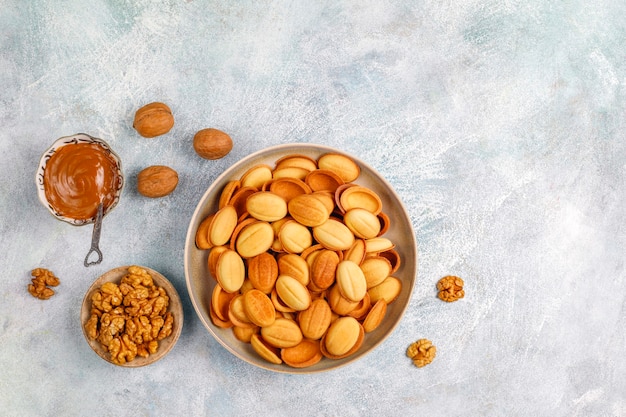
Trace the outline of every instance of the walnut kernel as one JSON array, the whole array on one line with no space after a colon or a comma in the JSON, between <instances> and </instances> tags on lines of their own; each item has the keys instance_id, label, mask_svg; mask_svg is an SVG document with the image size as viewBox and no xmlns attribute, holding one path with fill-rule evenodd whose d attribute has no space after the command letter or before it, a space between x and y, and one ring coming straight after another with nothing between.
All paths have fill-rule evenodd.
<instances>
[{"instance_id":1,"label":"walnut kernel","mask_svg":"<svg viewBox=\"0 0 626 417\"><path fill-rule=\"evenodd\" d=\"M44 268L36 268L31 271L32 278L31 281L27 288L29 293L34 297L44 300L49 299L56 292L50 288L52 286L54 287L60 284L59 278L55 276L53 272Z\"/></svg>"},{"instance_id":2,"label":"walnut kernel","mask_svg":"<svg viewBox=\"0 0 626 417\"><path fill-rule=\"evenodd\" d=\"M431 363L434 359L436 355L436 348L429 339L420 339L413 343L407 348L406 355L412 359L415 366L420 367L426 366Z\"/></svg>"},{"instance_id":3,"label":"walnut kernel","mask_svg":"<svg viewBox=\"0 0 626 417\"><path fill-rule=\"evenodd\" d=\"M131 266L118 284L112 283L105 283L92 295L92 304L91 315L85 325L85 331L89 338L97 340L107 349L113 362L120 365L132 361L137 356L146 357L157 352L159 346L158 342L169 336L172 332L174 317L168 310L169 298L164 288L155 286L153 279L147 271L139 267Z\"/></svg>"},{"instance_id":4,"label":"walnut kernel","mask_svg":"<svg viewBox=\"0 0 626 417\"><path fill-rule=\"evenodd\" d=\"M441 278L437 284L438 293L438 297L442 300L448 302L453 302L459 299L464 297L464 292L463 287L464 283L462 279L456 276L446 276Z\"/></svg>"}]
</instances>

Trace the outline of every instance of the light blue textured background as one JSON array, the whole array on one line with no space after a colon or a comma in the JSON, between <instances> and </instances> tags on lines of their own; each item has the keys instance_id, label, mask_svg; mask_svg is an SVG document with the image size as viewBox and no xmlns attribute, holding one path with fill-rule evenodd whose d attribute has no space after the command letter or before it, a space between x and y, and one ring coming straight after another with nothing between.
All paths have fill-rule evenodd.
<instances>
[{"instance_id":1,"label":"light blue textured background","mask_svg":"<svg viewBox=\"0 0 626 417\"><path fill-rule=\"evenodd\" d=\"M486 0L225 2L191 1L0 0L0 374L0 411L6 416L163 415L259 416L626 416L626 226L626 2L619 0ZM224 350L199 323L187 295L183 267L183 248L188 222L202 193L225 168L254 151L290 141L331 145L366 160L392 184L407 206L419 245L418 278L407 313L389 339L361 361L336 371L306 376L277 375L248 365ZM85 343L78 321L81 298L93 279L110 268L134 263L149 266L169 277L183 298L186 320L179 344L160 363L141 369L119 369L98 358ZM101 242L105 258L101 265L87 269L81 265L91 239L91 227L76 228L54 220L37 200L33 178L39 156L57 137L83 132L106 139L121 156L128 182L120 204L105 220ZM171 104L177 123L169 134L152 140L139 137L131 126L135 109L156 99ZM166 164L179 171L180 183L173 195L154 201L135 192L135 173L151 164ZM235 148L225 159L211 162L198 158L190 145L194 132L207 126L222 129L234 138ZM63 280L55 298L43 303L25 292L31 268L50 267ZM447 305L436 299L435 282L446 274L460 275L466 282L466 298ZM409 343L426 336L439 348L436 360L417 370L403 354Z\"/></svg>"}]
</instances>

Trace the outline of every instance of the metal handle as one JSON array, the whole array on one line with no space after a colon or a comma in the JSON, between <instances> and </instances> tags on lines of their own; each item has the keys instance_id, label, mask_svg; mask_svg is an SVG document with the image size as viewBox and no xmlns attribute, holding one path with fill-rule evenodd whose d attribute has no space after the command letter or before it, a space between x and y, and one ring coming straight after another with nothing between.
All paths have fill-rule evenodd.
<instances>
[{"instance_id":1,"label":"metal handle","mask_svg":"<svg viewBox=\"0 0 626 417\"><path fill-rule=\"evenodd\" d=\"M101 202L99 205L92 235L91 247L85 258L84 262L84 266L87 267L101 263L103 256L99 246L100 235L102 223L103 213L103 205ZM92 253L96 253L99 257L94 261L89 263L89 258Z\"/></svg>"}]
</instances>

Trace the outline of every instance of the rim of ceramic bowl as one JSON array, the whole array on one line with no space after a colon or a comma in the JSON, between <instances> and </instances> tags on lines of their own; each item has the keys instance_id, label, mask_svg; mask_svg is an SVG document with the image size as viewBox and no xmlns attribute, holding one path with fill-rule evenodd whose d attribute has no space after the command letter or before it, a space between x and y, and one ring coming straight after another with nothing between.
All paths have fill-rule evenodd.
<instances>
[{"instance_id":1,"label":"rim of ceramic bowl","mask_svg":"<svg viewBox=\"0 0 626 417\"><path fill-rule=\"evenodd\" d=\"M46 196L44 184L44 173L48 162L54 153L62 147L82 143L90 143L100 145L116 162L120 183L116 191L113 202L104 211L103 215L105 216L116 207L119 202L125 182L122 167L121 159L117 153L115 153L108 143L102 139L83 133L76 134L62 137L55 140L52 144L42 155L39 162L35 176L35 180L39 200L43 206L47 208L50 214L57 219L73 225L79 226L95 222L96 216L86 219L76 219L62 215L49 203Z\"/></svg>"}]
</instances>

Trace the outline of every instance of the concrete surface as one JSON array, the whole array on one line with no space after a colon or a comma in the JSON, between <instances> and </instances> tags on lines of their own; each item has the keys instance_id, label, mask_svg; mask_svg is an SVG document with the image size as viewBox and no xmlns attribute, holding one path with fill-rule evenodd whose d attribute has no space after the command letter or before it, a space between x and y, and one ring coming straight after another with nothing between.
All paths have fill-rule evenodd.
<instances>
[{"instance_id":1,"label":"concrete surface","mask_svg":"<svg viewBox=\"0 0 626 417\"><path fill-rule=\"evenodd\" d=\"M3 416L166 415L191 416L626 416L626 276L624 267L626 236L626 4L622 1L497 1L485 0L388 2L336 1L254 2L179 1L3 0L0 7L0 247L3 285L0 290L0 405ZM224 350L198 321L187 294L183 265L184 241L189 220L202 193L225 168L256 150L290 141L330 145L365 159L393 185L408 209L419 245L419 273L409 309L394 333L365 359L335 372L302 376L275 374L248 365ZM160 363L141 369L119 369L98 358L85 343L78 321L81 299L93 279L111 268L134 263L149 266L169 277L183 298L186 319L179 343ZM82 264L91 239L91 227L74 227L54 220L37 199L33 176L40 155L56 138L82 131L107 140L122 158L128 182L119 206L105 220L101 240L104 262L86 269ZM134 110L150 101L163 101L171 105L177 122L170 134L154 139L140 138L131 127ZM153 163L168 165L179 171L180 183L173 195L152 201L135 192L136 172ZM220 161L201 161L190 146L194 132L205 127L221 128L234 138L234 150ZM51 301L36 300L25 291L31 268L51 268L63 281ZM435 362L419 370L403 355L408 344L420 338L430 338L439 350ZM436 299L436 280L450 273L464 278L467 297L449 305Z\"/></svg>"}]
</instances>

